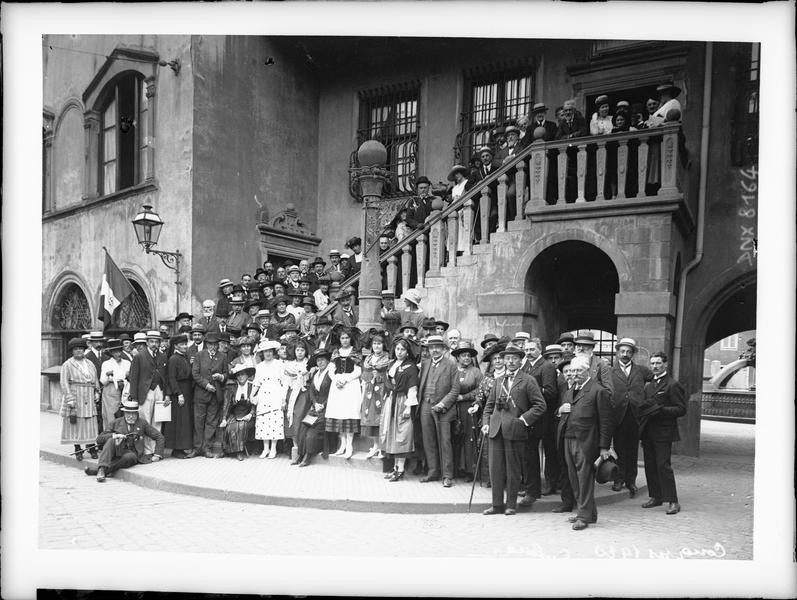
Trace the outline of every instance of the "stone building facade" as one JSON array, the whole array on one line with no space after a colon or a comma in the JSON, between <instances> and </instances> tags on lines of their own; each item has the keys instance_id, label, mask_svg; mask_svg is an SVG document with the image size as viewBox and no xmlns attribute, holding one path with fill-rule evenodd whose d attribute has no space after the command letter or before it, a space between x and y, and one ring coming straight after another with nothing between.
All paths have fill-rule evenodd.
<instances>
[{"instance_id":1,"label":"stone building facade","mask_svg":"<svg viewBox=\"0 0 797 600\"><path fill-rule=\"evenodd\" d=\"M666 178L658 195L556 204L539 198L541 164L557 147L539 146L519 170L533 177L519 216L480 244L470 244L461 255L434 228L423 242L432 264L419 284L427 312L457 325L465 338L527 329L549 343L563 330L586 328L637 338L645 356L660 349L674 356L673 368L690 392L690 407L680 452L698 453L703 349L734 332L755 328L757 171L757 46L736 43L388 38L327 38L208 36L47 36L44 67L44 108L42 369L63 360L63 340L74 332L96 328L104 246L138 289L118 328L172 321L178 307L198 314L202 299L215 296L218 279L252 271L266 259L323 256L363 230L361 208L348 173L360 142L377 138L389 148L389 168L395 173L387 192L395 197L410 195L417 175L443 182L453 163L467 161L493 128L513 123L540 100L552 110L570 97L589 121L596 95L642 102L664 81L681 87L682 123L662 140ZM166 222L158 247L183 253L182 284L177 293L173 273L138 247L131 222L143 203L151 203ZM447 222L452 232L459 218L478 219L479 197ZM640 136L630 136L620 151L642 144Z\"/></svg>"}]
</instances>

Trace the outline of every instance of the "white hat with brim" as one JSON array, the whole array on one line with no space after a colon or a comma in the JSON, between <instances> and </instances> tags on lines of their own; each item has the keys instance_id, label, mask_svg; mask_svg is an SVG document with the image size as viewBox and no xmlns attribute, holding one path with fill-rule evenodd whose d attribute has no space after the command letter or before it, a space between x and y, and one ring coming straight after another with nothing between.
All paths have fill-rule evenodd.
<instances>
[{"instance_id":1,"label":"white hat with brim","mask_svg":"<svg viewBox=\"0 0 797 600\"><path fill-rule=\"evenodd\" d=\"M631 338L621 338L616 344L615 349L618 350L622 346L626 346L630 348L634 351L637 351L638 348L635 340Z\"/></svg>"},{"instance_id":2,"label":"white hat with brim","mask_svg":"<svg viewBox=\"0 0 797 600\"><path fill-rule=\"evenodd\" d=\"M255 349L256 353L262 352L268 350L278 350L281 346L280 342L273 340L264 340L259 343Z\"/></svg>"}]
</instances>

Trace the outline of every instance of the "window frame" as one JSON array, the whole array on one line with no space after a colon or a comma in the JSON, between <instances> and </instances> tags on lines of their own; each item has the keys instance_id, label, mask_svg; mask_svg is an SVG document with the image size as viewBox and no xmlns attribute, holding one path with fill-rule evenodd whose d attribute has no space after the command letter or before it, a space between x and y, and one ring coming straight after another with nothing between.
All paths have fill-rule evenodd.
<instances>
[{"instance_id":1,"label":"window frame","mask_svg":"<svg viewBox=\"0 0 797 600\"><path fill-rule=\"evenodd\" d=\"M740 48L737 57L737 103L732 132L732 154L731 158L733 166L747 166L753 164L758 164L760 115L760 74L761 62L760 43L749 43ZM750 110L751 102L755 104L755 110Z\"/></svg>"}]
</instances>

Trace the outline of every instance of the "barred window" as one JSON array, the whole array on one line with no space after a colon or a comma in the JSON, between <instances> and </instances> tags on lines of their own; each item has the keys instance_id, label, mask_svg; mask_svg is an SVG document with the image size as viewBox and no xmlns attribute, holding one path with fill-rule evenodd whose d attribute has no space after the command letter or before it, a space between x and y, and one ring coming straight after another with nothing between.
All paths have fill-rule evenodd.
<instances>
[{"instance_id":1,"label":"barred window","mask_svg":"<svg viewBox=\"0 0 797 600\"><path fill-rule=\"evenodd\" d=\"M147 298L140 285L132 279L128 279L133 289L133 293L128 296L121 304L116 315L114 326L120 330L138 330L152 327L152 323L150 307Z\"/></svg>"},{"instance_id":2,"label":"barred window","mask_svg":"<svg viewBox=\"0 0 797 600\"><path fill-rule=\"evenodd\" d=\"M497 128L516 124L519 117L529 114L534 96L533 64L509 68L466 74L464 106L468 109L461 115L462 128L455 146L455 161L465 165L470 158L476 155L479 147L495 143L493 132Z\"/></svg>"},{"instance_id":3,"label":"barred window","mask_svg":"<svg viewBox=\"0 0 797 600\"><path fill-rule=\"evenodd\" d=\"M51 322L53 329L63 331L87 331L91 329L92 325L92 320L87 299L83 292L77 284L70 284L61 292L53 310Z\"/></svg>"},{"instance_id":4,"label":"barred window","mask_svg":"<svg viewBox=\"0 0 797 600\"><path fill-rule=\"evenodd\" d=\"M107 92L107 98L101 111L100 178L100 195L106 195L130 187L144 180L147 172L147 149L146 131L148 130L149 104L143 77L136 73L128 73L115 81Z\"/></svg>"},{"instance_id":5,"label":"barred window","mask_svg":"<svg viewBox=\"0 0 797 600\"><path fill-rule=\"evenodd\" d=\"M754 43L745 46L740 53L737 80L737 99L738 104L734 128L732 161L735 166L743 166L758 162L759 102L759 78L760 44Z\"/></svg>"},{"instance_id":6,"label":"barred window","mask_svg":"<svg viewBox=\"0 0 797 600\"><path fill-rule=\"evenodd\" d=\"M362 92L359 94L360 104L360 121L358 131L358 146L368 140L377 140L385 146L388 154L387 168L395 175L385 195L404 195L413 191L418 159L419 101L420 84L416 81L406 84Z\"/></svg>"}]
</instances>

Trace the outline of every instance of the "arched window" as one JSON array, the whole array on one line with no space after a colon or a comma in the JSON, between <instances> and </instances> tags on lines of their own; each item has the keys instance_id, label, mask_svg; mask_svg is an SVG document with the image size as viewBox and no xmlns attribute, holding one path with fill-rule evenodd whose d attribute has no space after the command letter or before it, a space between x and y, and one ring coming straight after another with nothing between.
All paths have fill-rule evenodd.
<instances>
[{"instance_id":1,"label":"arched window","mask_svg":"<svg viewBox=\"0 0 797 600\"><path fill-rule=\"evenodd\" d=\"M51 323L54 330L61 331L80 331L81 333L91 329L93 321L91 317L89 305L85 295L79 287L75 284L69 284L61 292L53 310Z\"/></svg>"},{"instance_id":2,"label":"arched window","mask_svg":"<svg viewBox=\"0 0 797 600\"><path fill-rule=\"evenodd\" d=\"M148 164L147 141L148 121L150 117L149 102L143 76L136 72L126 72L115 79L104 92L105 99L100 111L99 195L107 195L143 182L146 177Z\"/></svg>"},{"instance_id":3,"label":"arched window","mask_svg":"<svg viewBox=\"0 0 797 600\"><path fill-rule=\"evenodd\" d=\"M133 288L134 292L122 302L116 314L115 320L110 330L121 330L132 331L152 327L152 321L150 307L147 297L140 285L134 279L127 279Z\"/></svg>"}]
</instances>

